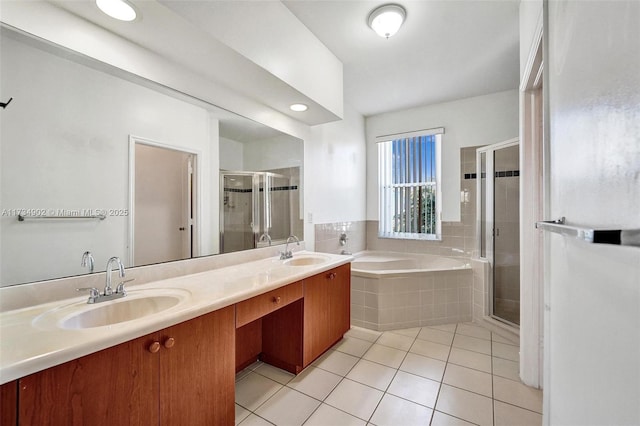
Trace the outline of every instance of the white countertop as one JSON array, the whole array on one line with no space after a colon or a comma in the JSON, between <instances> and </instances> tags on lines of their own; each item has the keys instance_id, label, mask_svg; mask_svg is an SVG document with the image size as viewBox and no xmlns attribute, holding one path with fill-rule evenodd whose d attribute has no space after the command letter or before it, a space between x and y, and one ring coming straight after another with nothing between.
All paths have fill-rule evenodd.
<instances>
[{"instance_id":1,"label":"white countertop","mask_svg":"<svg viewBox=\"0 0 640 426\"><path fill-rule=\"evenodd\" d=\"M328 260L320 264L303 266L290 266L277 258L270 258L129 287L130 295L142 291L161 294L163 290L179 289L190 296L187 300L159 313L138 319L106 326L81 329L60 329L54 324L34 324L35 319L51 310L87 299L87 295L0 313L0 384L5 383L45 369L180 323L336 267L351 262L354 257L301 251L294 254L294 258L315 255L327 256Z\"/></svg>"}]
</instances>

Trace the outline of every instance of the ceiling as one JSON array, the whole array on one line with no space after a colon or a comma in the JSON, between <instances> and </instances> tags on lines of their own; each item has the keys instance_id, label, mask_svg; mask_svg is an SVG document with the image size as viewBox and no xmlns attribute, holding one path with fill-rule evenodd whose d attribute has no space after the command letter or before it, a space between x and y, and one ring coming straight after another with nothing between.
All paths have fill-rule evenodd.
<instances>
[{"instance_id":1,"label":"ceiling","mask_svg":"<svg viewBox=\"0 0 640 426\"><path fill-rule=\"evenodd\" d=\"M519 0L424 0L416 1L398 0L407 12L406 21L397 34L389 39L381 38L368 27L367 18L370 12L385 1L366 1L287 0L283 2L300 21L344 63L344 100L362 114L367 116L419 106L493 93L517 88L519 79Z\"/></svg>"},{"instance_id":2,"label":"ceiling","mask_svg":"<svg viewBox=\"0 0 640 426\"><path fill-rule=\"evenodd\" d=\"M398 0L407 12L406 22L396 35L388 39L381 38L367 26L367 17L374 8L383 4L385 0L282 0L284 15L280 15L281 21L266 23L287 28L284 21L298 21L343 63L344 101L364 116L368 116L420 106L493 93L517 88L519 79L519 0ZM82 18L149 49L215 83L219 83L295 119L311 125L332 121L339 117L309 99L310 111L301 115L288 110L291 99L305 98L302 93L223 42L226 37L260 38L260 34L240 31L230 35L219 25L210 25L225 17L225 6L231 10L253 7L259 12L268 0L231 1L227 0L135 0L138 9L142 11L143 19L134 25L117 22L101 14L92 0L47 0ZM312 73L322 72L321 67L311 69L309 77L318 85L323 76ZM236 15L235 24L243 26L243 15ZM303 63L303 59L290 52L291 59Z\"/></svg>"}]
</instances>

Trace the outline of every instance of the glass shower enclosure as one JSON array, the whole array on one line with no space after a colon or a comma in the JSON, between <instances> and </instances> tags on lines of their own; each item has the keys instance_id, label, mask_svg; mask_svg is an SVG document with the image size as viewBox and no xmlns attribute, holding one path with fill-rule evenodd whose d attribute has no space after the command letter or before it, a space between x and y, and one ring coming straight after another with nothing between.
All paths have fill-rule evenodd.
<instances>
[{"instance_id":1,"label":"glass shower enclosure","mask_svg":"<svg viewBox=\"0 0 640 426\"><path fill-rule=\"evenodd\" d=\"M266 246L284 242L291 232L291 187L288 177L270 172L226 171L220 173L221 194L220 207L220 253L226 253Z\"/></svg>"},{"instance_id":2,"label":"glass shower enclosure","mask_svg":"<svg viewBox=\"0 0 640 426\"><path fill-rule=\"evenodd\" d=\"M513 326L520 326L520 286L519 189L519 141L515 139L477 149L478 191L480 199L478 211L479 249L480 257L488 260L491 265L489 293L489 311L492 318Z\"/></svg>"}]
</instances>

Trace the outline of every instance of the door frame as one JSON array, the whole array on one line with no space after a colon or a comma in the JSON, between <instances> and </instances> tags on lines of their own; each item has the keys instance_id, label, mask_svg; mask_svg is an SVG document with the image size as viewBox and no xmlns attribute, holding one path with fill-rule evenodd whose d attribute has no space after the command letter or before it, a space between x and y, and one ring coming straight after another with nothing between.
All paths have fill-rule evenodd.
<instances>
[{"instance_id":1,"label":"door frame","mask_svg":"<svg viewBox=\"0 0 640 426\"><path fill-rule=\"evenodd\" d=\"M134 266L135 230L135 162L136 159L135 150L136 144L142 144L186 153L194 156L195 160L193 164L193 175L191 194L195 199L195 203L191 200L193 220L191 224L192 234L192 257L198 257L202 251L202 240L200 233L199 218L202 217L202 198L201 193L202 171L202 167L199 167L199 162L202 157L201 151L190 148L137 136L129 134L129 216L127 236L127 251L128 255L127 266Z\"/></svg>"},{"instance_id":2,"label":"door frame","mask_svg":"<svg viewBox=\"0 0 640 426\"><path fill-rule=\"evenodd\" d=\"M529 386L543 388L543 364L544 356L543 338L545 331L543 306L545 294L544 287L544 238L540 231L535 229L535 222L544 220L548 207L549 181L547 172L549 164L547 141L543 124L546 120L544 103L546 87L543 86L544 75L543 46L543 19L540 15L533 40L523 72L520 87L520 137L522 142L520 156L521 167L520 198L521 285L520 379Z\"/></svg>"}]
</instances>

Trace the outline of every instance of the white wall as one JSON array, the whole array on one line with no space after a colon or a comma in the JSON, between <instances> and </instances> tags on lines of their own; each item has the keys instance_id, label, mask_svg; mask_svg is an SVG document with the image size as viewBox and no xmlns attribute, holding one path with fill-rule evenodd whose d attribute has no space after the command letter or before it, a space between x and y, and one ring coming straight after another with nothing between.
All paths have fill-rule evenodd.
<instances>
[{"instance_id":1,"label":"white wall","mask_svg":"<svg viewBox=\"0 0 640 426\"><path fill-rule=\"evenodd\" d=\"M244 145L240 142L226 138L220 136L220 169L230 171L239 171L244 170L243 155L244 157Z\"/></svg>"},{"instance_id":2,"label":"white wall","mask_svg":"<svg viewBox=\"0 0 640 426\"><path fill-rule=\"evenodd\" d=\"M206 110L45 52L7 37L2 37L2 97L14 97L12 105L1 113L2 209L129 209L129 134L198 152L200 165L217 163L217 135L210 136L211 120ZM80 265L81 254L90 249L96 258L96 270L103 269L110 255L127 259L128 216L112 216L103 221L42 222L18 222L15 216L2 216L1 221L3 242L2 257L3 284L43 279L42 270L47 272L46 277L72 275L86 272ZM210 217L210 169L202 167L200 173L202 217ZM36 233L47 235L36 244ZM49 177L54 174L60 177L54 181Z\"/></svg>"},{"instance_id":3,"label":"white wall","mask_svg":"<svg viewBox=\"0 0 640 426\"><path fill-rule=\"evenodd\" d=\"M511 90L493 94L372 116L366 119L367 160L367 205L366 216L368 220L378 220L377 151L375 136L441 127L445 127L445 133L442 137L442 221L460 221L460 147L479 146L504 141L518 136L518 90Z\"/></svg>"},{"instance_id":4,"label":"white wall","mask_svg":"<svg viewBox=\"0 0 640 426\"><path fill-rule=\"evenodd\" d=\"M366 192L366 166L365 119L346 103L343 121L311 127L311 136L305 142L305 185L304 200L307 213L305 220L305 238L308 248L314 237L315 231L313 225L309 223L309 214L314 224L350 221L361 221L365 219Z\"/></svg>"}]
</instances>

